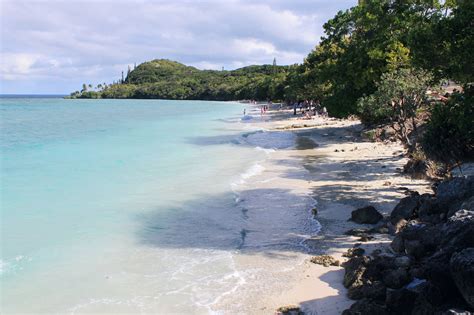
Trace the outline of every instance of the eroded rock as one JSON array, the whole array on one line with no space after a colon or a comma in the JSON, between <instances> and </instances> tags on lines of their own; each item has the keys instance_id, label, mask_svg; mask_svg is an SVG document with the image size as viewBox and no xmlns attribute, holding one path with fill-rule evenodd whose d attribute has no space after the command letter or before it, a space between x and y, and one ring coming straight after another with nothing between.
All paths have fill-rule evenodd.
<instances>
[{"instance_id":1,"label":"eroded rock","mask_svg":"<svg viewBox=\"0 0 474 315\"><path fill-rule=\"evenodd\" d=\"M467 248L459 252L453 254L450 260L450 270L455 283L465 300L470 306L474 308L474 248Z\"/></svg>"},{"instance_id":2,"label":"eroded rock","mask_svg":"<svg viewBox=\"0 0 474 315\"><path fill-rule=\"evenodd\" d=\"M317 255L319 256L314 256L309 260L313 263L325 266L325 267L334 266L340 266L340 261L335 259L334 257L327 255Z\"/></svg>"}]
</instances>

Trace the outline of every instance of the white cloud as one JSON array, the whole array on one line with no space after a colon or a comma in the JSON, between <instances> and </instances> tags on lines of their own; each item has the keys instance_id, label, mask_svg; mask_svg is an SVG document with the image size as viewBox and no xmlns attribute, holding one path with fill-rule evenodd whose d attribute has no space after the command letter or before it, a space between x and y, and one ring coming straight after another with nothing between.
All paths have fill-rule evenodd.
<instances>
[{"instance_id":1,"label":"white cloud","mask_svg":"<svg viewBox=\"0 0 474 315\"><path fill-rule=\"evenodd\" d=\"M357 0L336 0L329 3L322 0L225 0L206 0L202 1L180 0L171 1L157 0L116 1L108 0L87 1L83 0L60 1L32 0L1 0L0 8L1 32L1 47L0 78L4 80L1 92L5 93L62 91L66 93L77 88L79 82L110 82L119 78L122 70L126 70L127 65L157 58L169 58L204 69L230 69L256 63L271 63L275 56L279 64L300 63L317 42L322 34L322 24L339 10L355 5ZM39 86L47 90L27 91L17 90L25 86Z\"/></svg>"}]
</instances>

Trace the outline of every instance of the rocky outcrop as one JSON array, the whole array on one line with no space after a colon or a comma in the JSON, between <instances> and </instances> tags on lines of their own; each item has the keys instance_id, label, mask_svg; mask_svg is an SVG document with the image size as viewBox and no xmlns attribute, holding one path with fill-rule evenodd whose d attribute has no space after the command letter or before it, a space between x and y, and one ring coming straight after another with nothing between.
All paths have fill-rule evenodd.
<instances>
[{"instance_id":1,"label":"rocky outcrop","mask_svg":"<svg viewBox=\"0 0 474 315\"><path fill-rule=\"evenodd\" d=\"M474 248L467 248L455 254L454 253L450 260L450 270L455 283L457 287L461 293L468 304L474 309Z\"/></svg>"},{"instance_id":2,"label":"rocky outcrop","mask_svg":"<svg viewBox=\"0 0 474 315\"><path fill-rule=\"evenodd\" d=\"M309 260L313 263L325 266L325 267L334 266L339 266L340 264L339 260L337 260L331 256L327 255L320 255L318 256L314 256Z\"/></svg>"},{"instance_id":3,"label":"rocky outcrop","mask_svg":"<svg viewBox=\"0 0 474 315\"><path fill-rule=\"evenodd\" d=\"M413 193L402 199L392 212L385 226L394 236L389 249L394 254L381 254L369 256L359 251L355 255L355 249L348 251L349 260L343 264L345 271L344 284L348 290L348 296L358 301L342 314L464 314L470 314L474 309L474 208L474 177L453 179L439 184L436 189L436 194L421 194ZM368 234L369 230L349 230L347 234L357 235Z\"/></svg>"},{"instance_id":4,"label":"rocky outcrop","mask_svg":"<svg viewBox=\"0 0 474 315\"><path fill-rule=\"evenodd\" d=\"M403 198L399 203L393 210L391 213L390 218L391 223L395 225L398 221L403 219L407 220L413 217L417 208L419 207L420 196L417 194L416 194Z\"/></svg>"},{"instance_id":5,"label":"rocky outcrop","mask_svg":"<svg viewBox=\"0 0 474 315\"><path fill-rule=\"evenodd\" d=\"M360 208L353 211L352 210L351 216L351 220L357 223L362 224L374 224L379 222L383 217L373 206L365 206L367 207Z\"/></svg>"}]
</instances>

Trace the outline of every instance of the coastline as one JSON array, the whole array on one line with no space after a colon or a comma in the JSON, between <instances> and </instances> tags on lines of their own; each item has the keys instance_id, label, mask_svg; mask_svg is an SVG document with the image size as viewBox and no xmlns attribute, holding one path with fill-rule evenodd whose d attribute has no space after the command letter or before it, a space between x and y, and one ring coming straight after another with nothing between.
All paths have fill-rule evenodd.
<instances>
[{"instance_id":1,"label":"coastline","mask_svg":"<svg viewBox=\"0 0 474 315\"><path fill-rule=\"evenodd\" d=\"M256 118L250 123L253 127L264 129L270 132L289 132L295 135L293 147L276 150L269 156L267 170L273 172L273 180L265 186L287 190L295 194L312 198L316 204L317 214L315 218L321 226L318 233L307 237L304 242L308 250L306 259L291 272L292 278L282 291L273 293L262 299L255 313L265 313L274 312L279 306L298 305L305 314L340 314L354 302L348 298L343 283L344 269L340 267L326 267L309 262L311 255L327 254L332 256L341 262L348 260L341 255L360 241L358 237L345 235L346 231L353 228L361 228L370 226L348 221L352 211L360 207L371 205L386 216L404 195L404 187L423 193L431 191L429 182L422 180L415 180L403 175L400 171L406 160L402 154L402 146L397 143L368 142L360 137L362 126L359 121L343 120L328 118L317 118L313 120L301 120L294 118L291 110L269 110L263 119ZM375 239L360 244L368 253L377 248L377 244L389 243L390 239L389 234L377 234ZM305 209L310 217L312 208Z\"/></svg>"}]
</instances>

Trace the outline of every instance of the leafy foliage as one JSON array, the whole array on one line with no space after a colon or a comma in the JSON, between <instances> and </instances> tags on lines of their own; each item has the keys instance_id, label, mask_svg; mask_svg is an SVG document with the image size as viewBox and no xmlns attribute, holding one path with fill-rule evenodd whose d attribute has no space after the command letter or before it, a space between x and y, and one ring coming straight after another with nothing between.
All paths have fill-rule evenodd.
<instances>
[{"instance_id":1,"label":"leafy foliage","mask_svg":"<svg viewBox=\"0 0 474 315\"><path fill-rule=\"evenodd\" d=\"M269 99L280 100L284 98L284 92L286 76L292 67L271 65L253 66L246 67L231 71L200 70L174 61L160 59L143 63L128 73L123 83L118 83L106 86L97 94L103 98L146 98L179 99L225 100L250 99L265 100ZM87 88L80 93L72 93L71 97L82 97L97 96L88 92Z\"/></svg>"},{"instance_id":2,"label":"leafy foliage","mask_svg":"<svg viewBox=\"0 0 474 315\"><path fill-rule=\"evenodd\" d=\"M472 158L474 154L474 87L471 85L465 87L465 94L456 93L452 95L446 104L439 103L434 107L423 138L423 149L432 157L447 163L455 163L465 158Z\"/></svg>"},{"instance_id":3,"label":"leafy foliage","mask_svg":"<svg viewBox=\"0 0 474 315\"><path fill-rule=\"evenodd\" d=\"M400 69L383 74L379 83L377 83L377 90L372 95L361 98L358 103L361 118L363 122L370 123L385 121L389 121L397 133L398 138L405 144L410 147L414 145L409 137L409 133L416 130L416 113L426 102L426 93L433 76L425 71L408 68L402 68Z\"/></svg>"}]
</instances>

